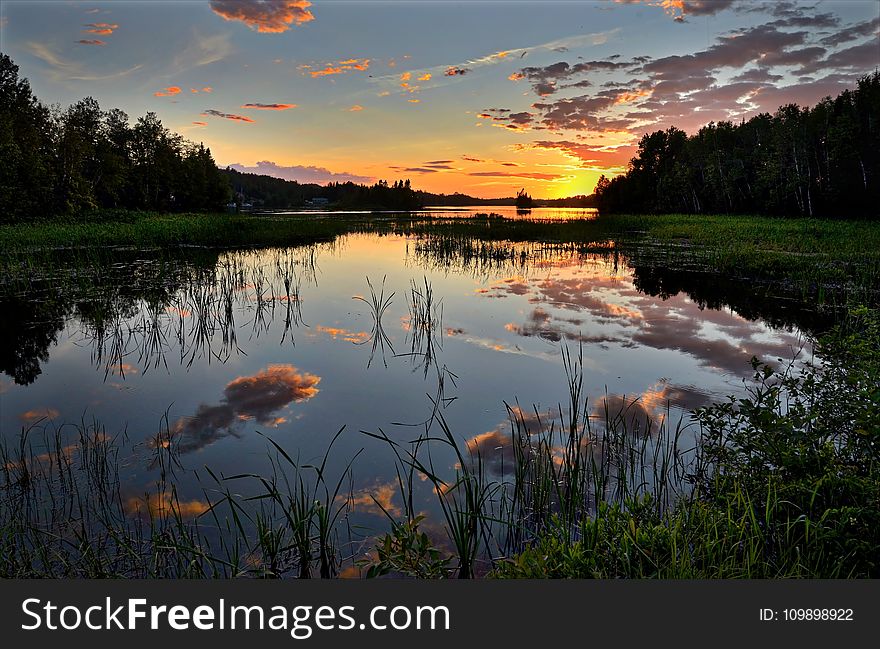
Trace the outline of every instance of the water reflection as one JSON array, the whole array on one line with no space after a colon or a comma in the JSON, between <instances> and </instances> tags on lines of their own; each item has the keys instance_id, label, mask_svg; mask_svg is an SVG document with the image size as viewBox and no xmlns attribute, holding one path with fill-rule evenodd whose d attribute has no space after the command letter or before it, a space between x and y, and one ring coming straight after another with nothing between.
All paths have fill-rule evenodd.
<instances>
[{"instance_id":1,"label":"water reflection","mask_svg":"<svg viewBox=\"0 0 880 649\"><path fill-rule=\"evenodd\" d=\"M268 427L275 427L286 422L287 418L279 415L282 410L293 402L300 403L313 398L320 390L316 387L321 380L318 376L298 371L293 365L272 365L251 376L236 377L225 386L223 399L216 405L201 404L194 415L177 420L171 431L171 442L177 452L186 453L198 450L234 432L237 424L251 420Z\"/></svg>"},{"instance_id":2,"label":"water reflection","mask_svg":"<svg viewBox=\"0 0 880 649\"><path fill-rule=\"evenodd\" d=\"M600 260L570 259L567 264L555 264L551 275L526 277L520 276L504 278L493 282L482 296L495 298L513 296L525 297L530 304L537 304L522 323L507 322L505 329L522 337L535 337L555 342L565 339L590 344L606 345L614 343L622 347L637 348L643 345L654 349L677 351L695 358L702 365L734 375L746 375L752 370L743 360L755 356L761 359L789 359L798 355L802 342L799 336L782 331L774 331L731 311L707 309L683 294L656 296L646 294L636 287L636 281L610 269Z\"/></svg>"},{"instance_id":3,"label":"water reflection","mask_svg":"<svg viewBox=\"0 0 880 649\"><path fill-rule=\"evenodd\" d=\"M354 492L346 497L339 496L339 500L345 500L352 511L369 513L382 516L401 517L402 509L396 502L398 491L398 484L391 482L379 482Z\"/></svg>"},{"instance_id":4,"label":"water reflection","mask_svg":"<svg viewBox=\"0 0 880 649\"><path fill-rule=\"evenodd\" d=\"M169 518L173 520L179 517L183 519L193 519L208 511L210 507L207 502L200 500L181 500L166 492L155 492L140 496L133 496L126 499L123 503L123 509L126 514L144 521L148 521L157 519L162 520Z\"/></svg>"},{"instance_id":5,"label":"water reflection","mask_svg":"<svg viewBox=\"0 0 880 649\"><path fill-rule=\"evenodd\" d=\"M515 243L443 236L361 234L311 246L266 250L104 251L93 256L50 259L0 283L0 308L4 313L0 341L0 369L12 380L1 383L0 421L7 444L26 426L48 417L52 426L95 416L109 431L125 431L147 451L126 462L120 481L129 483L126 494L150 492L162 468L149 458L165 446L182 454L202 452L199 463L229 474L264 474L269 467L264 432L297 457L321 458L331 433L347 427L327 465L331 473L366 445L358 430L386 430L397 443L411 441L441 412L463 444L493 472L509 471L514 461L513 430L537 444L548 436L566 387L562 378L561 346L582 345L590 422L599 434L606 421L624 421L636 435L707 402L736 391L753 355L767 359L792 357L799 349L801 329L822 328L823 317L793 295L782 302L745 281L649 265L636 249L623 254L611 242L589 251L572 244ZM352 515L372 520L405 507L386 448L369 447L353 469ZM181 505L186 515L198 515L201 491L193 474L180 468ZM172 505L160 495L126 500L126 510L142 517ZM434 468L448 478L458 459L439 454ZM523 403L513 411L514 427L503 403ZM430 485L423 485L418 497L431 501ZM155 436L167 412L166 436ZM303 434L285 436L294 421Z\"/></svg>"},{"instance_id":6,"label":"water reflection","mask_svg":"<svg viewBox=\"0 0 880 649\"><path fill-rule=\"evenodd\" d=\"M626 430L635 434L645 433L654 428L665 423L669 409L672 407L687 411L707 405L711 399L708 394L692 386L678 386L665 383L660 383L635 396L619 394L605 395L595 402L591 416L598 422L610 422L622 425Z\"/></svg>"}]
</instances>

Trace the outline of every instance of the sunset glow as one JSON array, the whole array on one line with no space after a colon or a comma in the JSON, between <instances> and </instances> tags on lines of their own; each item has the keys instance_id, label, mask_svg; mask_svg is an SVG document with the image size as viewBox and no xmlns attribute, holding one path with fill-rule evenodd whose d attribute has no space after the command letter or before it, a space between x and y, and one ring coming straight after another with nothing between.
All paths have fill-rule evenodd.
<instances>
[{"instance_id":1,"label":"sunset glow","mask_svg":"<svg viewBox=\"0 0 880 649\"><path fill-rule=\"evenodd\" d=\"M150 110L173 130L208 146L219 164L311 182L391 180L409 178L418 189L483 197L511 196L524 187L534 196L551 198L591 193L600 174L613 176L624 171L643 133L673 125L690 132L711 121L737 121L793 101L805 106L852 85L859 76L874 70L877 55L878 5L871 2L797 3L689 2L685 0L605 1L538 5L522 3L417 4L326 3L293 0L272 3L216 0L202 3L51 3L3 2L2 50L14 58L40 98L65 106L89 94L104 108L121 107L133 119Z\"/></svg>"}]
</instances>

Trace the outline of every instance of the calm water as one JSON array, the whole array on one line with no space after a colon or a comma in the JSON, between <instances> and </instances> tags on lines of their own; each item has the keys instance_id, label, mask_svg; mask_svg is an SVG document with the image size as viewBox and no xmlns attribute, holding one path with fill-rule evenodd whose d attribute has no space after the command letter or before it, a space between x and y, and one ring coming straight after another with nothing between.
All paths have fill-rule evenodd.
<instances>
[{"instance_id":1,"label":"calm water","mask_svg":"<svg viewBox=\"0 0 880 649\"><path fill-rule=\"evenodd\" d=\"M122 455L122 489L132 500L153 490L159 474L152 460L157 430L170 428L179 452L178 480L181 500L196 513L206 496L194 473L206 465L218 474L265 473L269 468L268 436L303 462L320 460L333 434L345 427L330 457L330 472L337 476L362 448L353 467L351 487L361 525L382 527L385 521L370 494L394 513L399 506L389 448L359 431L383 432L402 442L415 438L430 415L443 376L442 412L452 430L491 460L509 427L505 402L546 412L568 399L560 348L584 346L585 390L596 410L625 408L641 417L686 416L687 410L740 390L752 356L791 359L803 342L796 328L773 328L760 319L749 320L729 308L706 308L673 285L687 285L686 276L668 280L631 268L624 257L577 254L548 247L524 246L506 260L441 255L427 242L395 236L349 235L329 244L289 249L178 253L170 258L156 251L120 251L114 261L84 271L62 267L20 288L6 287L0 407L3 436L15 446L22 430L38 421L49 428L98 419L111 436L124 431L129 441ZM431 332L413 325L409 312L411 281L424 293L426 280L433 296ZM393 296L377 333L371 308L356 295L371 300L367 277L376 291ZM439 470L454 473L453 458L441 451L435 458ZM425 504L433 498L425 486Z\"/></svg>"},{"instance_id":2,"label":"calm water","mask_svg":"<svg viewBox=\"0 0 880 649\"><path fill-rule=\"evenodd\" d=\"M509 219L549 220L554 221L578 219L593 219L599 214L595 208L539 207L521 211L514 206L496 206L428 207L411 213L414 218L423 217L468 218L480 213L486 215L493 214ZM368 214L392 214L396 212L357 211L337 212L321 211L284 210L267 212L271 214L304 215L325 214L329 216L337 215Z\"/></svg>"}]
</instances>

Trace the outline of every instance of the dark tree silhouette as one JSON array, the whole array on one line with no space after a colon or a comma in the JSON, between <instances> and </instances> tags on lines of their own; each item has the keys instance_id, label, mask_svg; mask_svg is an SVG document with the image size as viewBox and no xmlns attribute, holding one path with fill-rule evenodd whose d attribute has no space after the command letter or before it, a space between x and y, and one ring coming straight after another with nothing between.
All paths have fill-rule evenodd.
<instances>
[{"instance_id":1,"label":"dark tree silhouette","mask_svg":"<svg viewBox=\"0 0 880 649\"><path fill-rule=\"evenodd\" d=\"M627 174L610 179L601 176L596 188L596 203L603 212L660 213L740 213L835 217L878 217L877 198L880 193L880 73L876 72L859 80L855 89L842 91L836 98L827 97L810 109L791 104L781 107L772 115L764 113L737 124L729 122L710 123L691 136L674 127L644 135L639 144L638 155L631 160Z\"/></svg>"}]
</instances>

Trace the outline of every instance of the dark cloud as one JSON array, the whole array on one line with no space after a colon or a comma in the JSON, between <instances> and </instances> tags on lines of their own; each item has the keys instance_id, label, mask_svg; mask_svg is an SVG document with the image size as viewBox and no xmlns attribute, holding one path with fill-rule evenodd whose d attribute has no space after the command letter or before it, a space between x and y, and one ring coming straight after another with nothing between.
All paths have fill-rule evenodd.
<instances>
[{"instance_id":1,"label":"dark cloud","mask_svg":"<svg viewBox=\"0 0 880 649\"><path fill-rule=\"evenodd\" d=\"M782 75L774 74L765 68L755 68L743 72L736 76L731 80L735 82L740 82L744 81L748 82L765 83L770 83L778 81L782 79Z\"/></svg>"},{"instance_id":2,"label":"dark cloud","mask_svg":"<svg viewBox=\"0 0 880 649\"><path fill-rule=\"evenodd\" d=\"M775 55L791 47L804 44L808 32L799 31L795 32L782 31L771 25L762 25L752 28L742 29L720 37L715 45L693 54L669 56L647 62L641 68L643 72L660 79L682 79L694 73L703 74L725 67L742 67L754 61L760 61L765 55Z\"/></svg>"},{"instance_id":3,"label":"dark cloud","mask_svg":"<svg viewBox=\"0 0 880 649\"><path fill-rule=\"evenodd\" d=\"M875 18L871 20L850 25L832 34L821 39L822 44L831 47L848 43L863 37L877 34L880 29L880 18Z\"/></svg>"},{"instance_id":4,"label":"dark cloud","mask_svg":"<svg viewBox=\"0 0 880 649\"><path fill-rule=\"evenodd\" d=\"M322 167L293 165L283 166L271 161L258 161L255 166L247 166L237 163L228 166L244 173L252 173L271 176L303 183L315 183L324 184L328 182L349 182L362 183L371 182L373 178L352 174L345 172L337 173Z\"/></svg>"},{"instance_id":5,"label":"dark cloud","mask_svg":"<svg viewBox=\"0 0 880 649\"><path fill-rule=\"evenodd\" d=\"M623 62L615 60L621 55L613 55L605 60L587 61L571 65L567 62L563 61L541 67L532 66L523 68L510 77L515 80L524 78L529 80L535 93L542 97L555 93L559 87L584 87L590 85L590 80L585 80L563 86L559 86L560 82L584 74L597 71L611 71L632 66L632 61Z\"/></svg>"},{"instance_id":6,"label":"dark cloud","mask_svg":"<svg viewBox=\"0 0 880 649\"><path fill-rule=\"evenodd\" d=\"M245 116L227 113L213 109L207 109L201 114L204 116L212 116L224 118L226 119L248 123L255 123L255 120Z\"/></svg>"},{"instance_id":7,"label":"dark cloud","mask_svg":"<svg viewBox=\"0 0 880 649\"><path fill-rule=\"evenodd\" d=\"M75 42L83 45L102 46L106 45L106 42L101 40L95 39L82 39Z\"/></svg>"},{"instance_id":8,"label":"dark cloud","mask_svg":"<svg viewBox=\"0 0 880 649\"><path fill-rule=\"evenodd\" d=\"M821 61L817 60L803 66L798 70L798 74L810 74L821 71L842 70L852 70L858 72L866 71L877 66L880 61L880 46L875 42L870 41L865 43L835 52Z\"/></svg>"},{"instance_id":9,"label":"dark cloud","mask_svg":"<svg viewBox=\"0 0 880 649\"><path fill-rule=\"evenodd\" d=\"M275 110L280 111L298 107L296 104L272 103L247 103L241 106L241 108L246 109L269 110Z\"/></svg>"},{"instance_id":10,"label":"dark cloud","mask_svg":"<svg viewBox=\"0 0 880 649\"><path fill-rule=\"evenodd\" d=\"M619 4L647 4L660 7L676 22L685 22L687 15L698 16L713 15L735 6L739 0L665 0L661 1L653 0L613 0Z\"/></svg>"},{"instance_id":11,"label":"dark cloud","mask_svg":"<svg viewBox=\"0 0 880 649\"><path fill-rule=\"evenodd\" d=\"M444 76L461 76L465 75L471 71L467 68L459 67L448 67L444 73Z\"/></svg>"},{"instance_id":12,"label":"dark cloud","mask_svg":"<svg viewBox=\"0 0 880 649\"><path fill-rule=\"evenodd\" d=\"M265 426L274 426L284 422L284 418L278 416L279 411L293 402L301 402L313 398L319 391L317 387L321 377L298 371L293 365L270 365L264 370L252 376L237 377L226 385L222 400L216 405L200 404L194 416L179 419L174 425L171 434L177 451L184 453L200 449L223 437L233 434L234 429L239 422L253 420Z\"/></svg>"},{"instance_id":13,"label":"dark cloud","mask_svg":"<svg viewBox=\"0 0 880 649\"><path fill-rule=\"evenodd\" d=\"M633 124L636 120L618 117L612 117L601 115L617 103L624 101L632 94L628 91L619 89L607 89L594 94L561 99L551 102L541 102L533 104L533 107L540 111L542 124L552 130L568 129L573 130L615 130L624 129Z\"/></svg>"}]
</instances>

